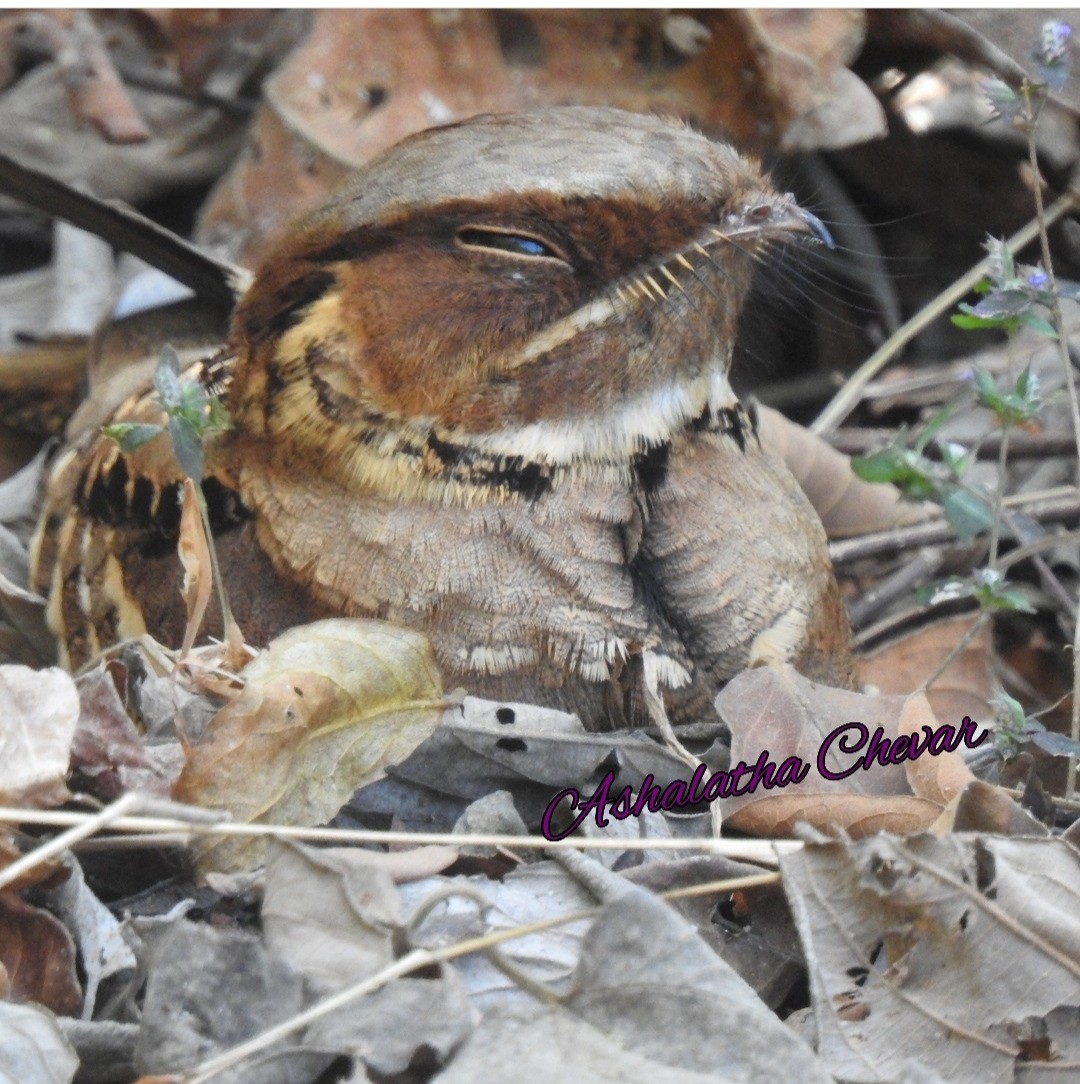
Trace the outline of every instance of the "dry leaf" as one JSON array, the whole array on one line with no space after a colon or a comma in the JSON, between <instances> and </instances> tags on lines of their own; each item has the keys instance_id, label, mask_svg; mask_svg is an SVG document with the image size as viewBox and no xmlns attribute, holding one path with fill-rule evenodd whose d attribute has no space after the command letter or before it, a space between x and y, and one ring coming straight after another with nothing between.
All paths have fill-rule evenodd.
<instances>
[{"instance_id":1,"label":"dry leaf","mask_svg":"<svg viewBox=\"0 0 1080 1084\"><path fill-rule=\"evenodd\" d=\"M937 819L946 801L933 783L946 773L939 787L949 786L959 769L944 763L958 753L924 753L914 762L941 761L926 768L926 793L912 792L907 773L912 764L899 755L896 763L889 759L907 701L899 697L869 696L815 684L789 668L759 667L736 676L716 698L717 709L732 731L731 765L757 766L764 759L775 767L758 770L759 785L741 795L722 800L726 822L739 830L761 835L789 835L797 822L806 822L824 832L834 833L840 828L857 839L882 830L909 832L928 827ZM765 780L786 780L782 766L791 758L797 758L803 780L769 788ZM910 725L931 717L912 715ZM754 777L743 775L744 790ZM869 767L861 766L870 757Z\"/></svg>"},{"instance_id":2,"label":"dry leaf","mask_svg":"<svg viewBox=\"0 0 1080 1084\"><path fill-rule=\"evenodd\" d=\"M783 881L807 959L821 1056L837 1079L865 1081L912 1079L915 1066L953 1084L1010 1083L1023 1060L1014 1029L1039 1023L1063 1006L1075 1006L1080 984L1080 863L1076 851L1060 840L923 834L906 839L883 835L860 842L843 841L808 845L802 852L781 857Z\"/></svg>"},{"instance_id":3,"label":"dry leaf","mask_svg":"<svg viewBox=\"0 0 1080 1084\"><path fill-rule=\"evenodd\" d=\"M3 888L5 892L17 893L27 888L40 887L46 891L63 883L70 873L59 856L40 861ZM26 850L33 849L34 843L30 838L24 838L24 848L17 847L14 837L6 832L0 835L0 871L21 858Z\"/></svg>"},{"instance_id":4,"label":"dry leaf","mask_svg":"<svg viewBox=\"0 0 1080 1084\"><path fill-rule=\"evenodd\" d=\"M274 958L254 935L238 929L218 929L207 923L158 919L159 929L146 960L146 983L134 1060L135 1071L145 1075L189 1072L196 1064L295 1016L304 1005L302 978L285 963ZM263 1052L262 1076L248 1066L242 1076L248 1081L306 1081L318 1078L326 1063L305 1075L275 1072L275 1058L289 1055L280 1045Z\"/></svg>"},{"instance_id":5,"label":"dry leaf","mask_svg":"<svg viewBox=\"0 0 1080 1084\"><path fill-rule=\"evenodd\" d=\"M36 1002L61 1015L78 1015L82 1005L82 992L76 972L76 949L71 936L60 921L48 911L32 906L12 893L0 893L0 960L10 980L14 1000Z\"/></svg>"},{"instance_id":6,"label":"dry leaf","mask_svg":"<svg viewBox=\"0 0 1080 1084\"><path fill-rule=\"evenodd\" d=\"M975 779L962 756L955 752L925 755L904 762L905 771L913 793L944 807L957 798L964 788ZM898 734L908 736L917 743L930 732L937 732L941 725L924 694L917 693L906 699L898 724ZM951 725L959 725L961 721L956 719Z\"/></svg>"},{"instance_id":7,"label":"dry leaf","mask_svg":"<svg viewBox=\"0 0 1080 1084\"><path fill-rule=\"evenodd\" d=\"M129 789L167 799L174 777L159 755L161 748L146 747L117 692L113 677L103 664L81 676L76 681L81 707L81 713L72 748L71 767L87 781L86 788L103 801L112 801Z\"/></svg>"},{"instance_id":8,"label":"dry leaf","mask_svg":"<svg viewBox=\"0 0 1080 1084\"><path fill-rule=\"evenodd\" d=\"M0 666L0 802L10 805L29 805L45 807L63 802L69 795L64 780L68 769L72 743L79 716L79 700L75 684L67 673L56 667L38 671L19 665Z\"/></svg>"},{"instance_id":9,"label":"dry leaf","mask_svg":"<svg viewBox=\"0 0 1080 1084\"><path fill-rule=\"evenodd\" d=\"M338 847L325 849L287 842L274 843L267 866L261 914L266 947L271 953L303 975L308 986L322 996L342 988L382 969L395 959L395 936L403 926L400 901L389 873L366 860L366 853L359 848Z\"/></svg>"},{"instance_id":10,"label":"dry leaf","mask_svg":"<svg viewBox=\"0 0 1080 1084\"><path fill-rule=\"evenodd\" d=\"M990 832L1003 835L1030 836L1049 835L1049 830L1000 788L976 778L970 782L946 808L931 830L938 834L953 832Z\"/></svg>"},{"instance_id":11,"label":"dry leaf","mask_svg":"<svg viewBox=\"0 0 1080 1084\"><path fill-rule=\"evenodd\" d=\"M79 1059L52 1015L37 1007L0 1002L0 1081L9 1084L70 1084L79 1068Z\"/></svg>"},{"instance_id":12,"label":"dry leaf","mask_svg":"<svg viewBox=\"0 0 1080 1084\"><path fill-rule=\"evenodd\" d=\"M888 133L884 110L872 91L846 66L861 50L866 28L866 13L856 10L778 9L746 9L733 13L735 22L756 62L755 88L773 104L779 148L787 152L834 149L879 138Z\"/></svg>"},{"instance_id":13,"label":"dry leaf","mask_svg":"<svg viewBox=\"0 0 1080 1084\"><path fill-rule=\"evenodd\" d=\"M238 821L313 825L328 821L356 789L383 776L385 767L404 758L437 727L445 705L440 680L425 636L378 621L332 619L294 628L275 640L242 672L247 684L242 694L216 714L191 752L174 792L180 801L229 810ZM200 854L200 870L232 871L257 865L265 852L265 841L229 841L208 847Z\"/></svg>"},{"instance_id":14,"label":"dry leaf","mask_svg":"<svg viewBox=\"0 0 1080 1084\"><path fill-rule=\"evenodd\" d=\"M898 526L922 521L938 511L935 507L905 501L896 486L886 483L871 483L858 478L851 469L850 458L833 448L820 437L771 408L758 405L759 423L762 441L782 458L817 512L830 539L846 538L891 529Z\"/></svg>"},{"instance_id":15,"label":"dry leaf","mask_svg":"<svg viewBox=\"0 0 1080 1084\"><path fill-rule=\"evenodd\" d=\"M572 1014L618 1042L620 1048L685 1072L685 1080L734 1081L763 1081L775 1079L776 1066L783 1066L783 1079L808 1084L824 1084L831 1079L808 1044L785 1026L736 972L695 934L689 924L663 901L638 888L622 893L604 907L584 938L573 991L566 1003ZM604 1077L585 1073L582 1079L595 1080Z\"/></svg>"},{"instance_id":16,"label":"dry leaf","mask_svg":"<svg viewBox=\"0 0 1080 1084\"><path fill-rule=\"evenodd\" d=\"M967 632L976 618L964 615L929 623L876 651L859 658L858 666L860 680L886 694L907 694L920 687L930 678ZM940 720L957 723L966 715L980 721L993 720L995 713L989 699L995 694L989 655L989 629L983 629L965 648L928 690L927 698L934 713Z\"/></svg>"}]
</instances>

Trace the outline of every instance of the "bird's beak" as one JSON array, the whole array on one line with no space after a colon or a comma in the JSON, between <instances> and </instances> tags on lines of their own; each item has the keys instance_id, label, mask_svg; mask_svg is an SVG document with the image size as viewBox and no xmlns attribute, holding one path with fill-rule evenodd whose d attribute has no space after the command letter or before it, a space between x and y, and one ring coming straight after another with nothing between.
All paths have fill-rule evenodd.
<instances>
[{"instance_id":1,"label":"bird's beak","mask_svg":"<svg viewBox=\"0 0 1080 1084\"><path fill-rule=\"evenodd\" d=\"M777 200L758 199L750 201L725 217L723 232L733 240L746 237L781 237L792 234L804 234L834 250L835 244L826 226L816 215L799 206L789 194Z\"/></svg>"}]
</instances>

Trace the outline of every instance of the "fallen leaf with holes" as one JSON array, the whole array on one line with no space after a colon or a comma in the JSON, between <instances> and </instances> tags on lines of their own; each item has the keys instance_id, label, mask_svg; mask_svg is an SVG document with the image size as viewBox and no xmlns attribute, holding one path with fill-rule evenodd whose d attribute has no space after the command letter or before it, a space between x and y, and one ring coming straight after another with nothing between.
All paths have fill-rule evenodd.
<instances>
[{"instance_id":1,"label":"fallen leaf with holes","mask_svg":"<svg viewBox=\"0 0 1080 1084\"><path fill-rule=\"evenodd\" d=\"M820 437L771 408L759 406L759 425L763 442L781 457L795 476L817 513L830 539L848 538L922 521L940 512L936 507L904 500L898 488L890 483L871 483L858 478L851 469L850 458L833 448Z\"/></svg>"},{"instance_id":2,"label":"fallen leaf with holes","mask_svg":"<svg viewBox=\"0 0 1080 1084\"><path fill-rule=\"evenodd\" d=\"M428 642L421 634L376 621L333 619L294 628L277 639L242 672L247 684L241 696L218 712L190 753L174 792L180 801L229 810L238 821L314 825L330 819L357 788L382 777L385 767L404 758L437 727L446 703ZM199 870L237 871L258 865L266 851L264 840L237 840L208 845L199 850Z\"/></svg>"},{"instance_id":3,"label":"fallen leaf with holes","mask_svg":"<svg viewBox=\"0 0 1080 1084\"><path fill-rule=\"evenodd\" d=\"M1022 1063L1020 1031L1075 1005L1080 983L1080 857L1062 840L966 835L919 835L905 839L882 835L869 840L816 843L780 860L783 883L808 963L819 1054L838 1080L942 1079L958 1084L1013 1081Z\"/></svg>"},{"instance_id":4,"label":"fallen leaf with holes","mask_svg":"<svg viewBox=\"0 0 1080 1084\"><path fill-rule=\"evenodd\" d=\"M31 805L42 808L63 802L69 795L64 779L68 769L72 742L79 716L79 697L71 676L57 668L36 671L21 665L0 666L0 803L11 805Z\"/></svg>"},{"instance_id":5,"label":"fallen leaf with holes","mask_svg":"<svg viewBox=\"0 0 1080 1084\"><path fill-rule=\"evenodd\" d=\"M894 696L871 696L814 684L791 668L759 667L736 676L716 698L717 709L732 731L731 764L757 765L763 756L776 766L769 780L787 780L780 768L792 756L807 769L801 781L769 789L763 781L742 795L721 800L726 824L756 835L789 835L797 822L805 822L826 833L841 829L857 839L879 831L911 832L926 828L936 820L945 805L971 776L958 752L922 753L915 761L881 762L875 758L867 769L859 764L870 748L878 727L892 748L904 724L920 735L923 722L939 727L924 700ZM742 787L748 786L751 776L742 776Z\"/></svg>"}]
</instances>

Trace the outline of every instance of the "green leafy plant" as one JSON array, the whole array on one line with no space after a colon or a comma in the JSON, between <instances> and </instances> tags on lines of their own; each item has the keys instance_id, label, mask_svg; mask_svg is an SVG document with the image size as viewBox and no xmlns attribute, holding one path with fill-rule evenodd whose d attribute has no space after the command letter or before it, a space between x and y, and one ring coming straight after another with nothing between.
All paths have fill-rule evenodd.
<instances>
[{"instance_id":1,"label":"green leafy plant","mask_svg":"<svg viewBox=\"0 0 1080 1084\"><path fill-rule=\"evenodd\" d=\"M123 452L131 453L168 430L177 460L185 475L201 486L204 468L203 441L209 434L231 428L228 414L220 399L195 380L181 379L179 355L171 345L164 345L153 378L158 400L167 417L167 426L142 423L118 423L102 427L103 434L116 442Z\"/></svg>"},{"instance_id":2,"label":"green leafy plant","mask_svg":"<svg viewBox=\"0 0 1080 1084\"><path fill-rule=\"evenodd\" d=\"M989 500L965 483L965 477L974 459L974 453L953 442L936 442L936 434L952 412L948 408L935 415L910 443L903 433L889 445L872 453L854 458L851 465L856 475L866 481L894 483L910 500L932 500L940 505L953 530L961 540L968 541L990 528L993 522L993 510ZM933 441L941 459L933 460L925 453Z\"/></svg>"},{"instance_id":3,"label":"green leafy plant","mask_svg":"<svg viewBox=\"0 0 1080 1084\"><path fill-rule=\"evenodd\" d=\"M171 440L175 457L182 471L192 484L210 558L211 572L217 592L225 638L239 656L242 645L242 636L232 615L214 544L207 505L202 485L204 472L204 441L211 434L229 429L231 425L226 408L219 398L197 381L182 377L180 359L173 346L166 344L162 349L153 377L157 398L166 417L166 425L142 423L118 423L102 427L103 434L117 444L124 453L131 453L167 432Z\"/></svg>"},{"instance_id":4,"label":"green leafy plant","mask_svg":"<svg viewBox=\"0 0 1080 1084\"><path fill-rule=\"evenodd\" d=\"M1075 757L1080 756L1080 743L1066 735L1051 731L1034 715L1026 715L1019 701L1003 691L991 701L995 709L995 722L994 745L1000 756L1006 761L1014 759L1026 745L1033 745L1049 755Z\"/></svg>"},{"instance_id":5,"label":"green leafy plant","mask_svg":"<svg viewBox=\"0 0 1080 1084\"><path fill-rule=\"evenodd\" d=\"M1035 613L1028 589L1010 585L1001 571L988 568L976 569L968 578L953 577L941 583L920 589L917 593L918 600L932 605L963 598L972 598L983 612L1011 611Z\"/></svg>"}]
</instances>

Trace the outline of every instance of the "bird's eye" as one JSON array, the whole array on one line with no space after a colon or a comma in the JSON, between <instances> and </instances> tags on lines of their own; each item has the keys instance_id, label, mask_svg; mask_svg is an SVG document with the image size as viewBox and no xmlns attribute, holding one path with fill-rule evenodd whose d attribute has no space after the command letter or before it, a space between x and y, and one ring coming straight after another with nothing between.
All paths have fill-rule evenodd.
<instances>
[{"instance_id":1,"label":"bird's eye","mask_svg":"<svg viewBox=\"0 0 1080 1084\"><path fill-rule=\"evenodd\" d=\"M465 227L458 231L456 237L460 246L470 249L493 251L519 257L556 259L566 262L565 257L548 242L534 236L506 230L475 227Z\"/></svg>"}]
</instances>

